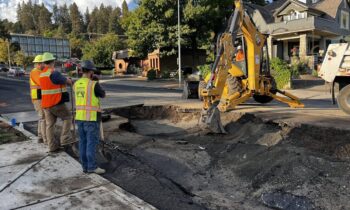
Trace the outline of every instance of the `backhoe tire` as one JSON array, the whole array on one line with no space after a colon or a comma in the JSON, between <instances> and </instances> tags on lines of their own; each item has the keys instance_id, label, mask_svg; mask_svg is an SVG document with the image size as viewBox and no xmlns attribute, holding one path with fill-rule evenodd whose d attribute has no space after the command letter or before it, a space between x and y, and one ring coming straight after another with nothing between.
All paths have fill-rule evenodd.
<instances>
[{"instance_id":1,"label":"backhoe tire","mask_svg":"<svg viewBox=\"0 0 350 210\"><path fill-rule=\"evenodd\" d=\"M345 113L350 115L350 85L346 85L348 86L343 87L340 91L337 97L338 107Z\"/></svg>"},{"instance_id":2,"label":"backhoe tire","mask_svg":"<svg viewBox=\"0 0 350 210\"><path fill-rule=\"evenodd\" d=\"M253 95L254 100L259 103L264 104L271 102L273 99L272 97L265 95Z\"/></svg>"},{"instance_id":3,"label":"backhoe tire","mask_svg":"<svg viewBox=\"0 0 350 210\"><path fill-rule=\"evenodd\" d=\"M184 81L184 84L182 96L183 99L194 99L198 98L198 89L199 81Z\"/></svg>"},{"instance_id":4,"label":"backhoe tire","mask_svg":"<svg viewBox=\"0 0 350 210\"><path fill-rule=\"evenodd\" d=\"M241 93L242 91L242 84L240 78L232 76L231 74L228 74L227 80L228 90L228 95L231 95L237 92Z\"/></svg>"},{"instance_id":5,"label":"backhoe tire","mask_svg":"<svg viewBox=\"0 0 350 210\"><path fill-rule=\"evenodd\" d=\"M206 88L207 84L206 82L202 80L202 81L199 82L198 89L198 97L200 101L203 101L203 97L201 95L202 90Z\"/></svg>"},{"instance_id":6,"label":"backhoe tire","mask_svg":"<svg viewBox=\"0 0 350 210\"><path fill-rule=\"evenodd\" d=\"M271 102L274 99L270 96L264 95L260 95L257 94L253 95L254 100L259 103L264 104ZM271 93L276 94L277 92L276 87L277 89L277 85L274 78L272 76L271 81L272 89L270 91Z\"/></svg>"}]
</instances>

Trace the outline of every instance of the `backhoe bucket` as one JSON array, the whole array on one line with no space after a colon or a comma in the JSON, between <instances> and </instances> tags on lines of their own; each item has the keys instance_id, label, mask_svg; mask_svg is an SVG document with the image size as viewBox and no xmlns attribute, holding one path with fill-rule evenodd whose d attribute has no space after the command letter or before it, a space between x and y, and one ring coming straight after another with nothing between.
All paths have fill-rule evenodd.
<instances>
[{"instance_id":1,"label":"backhoe bucket","mask_svg":"<svg viewBox=\"0 0 350 210\"><path fill-rule=\"evenodd\" d=\"M213 105L207 110L202 109L200 121L202 129L207 129L214 133L221 134L225 134L227 133L224 128L222 124L220 116L220 112L216 105Z\"/></svg>"}]
</instances>

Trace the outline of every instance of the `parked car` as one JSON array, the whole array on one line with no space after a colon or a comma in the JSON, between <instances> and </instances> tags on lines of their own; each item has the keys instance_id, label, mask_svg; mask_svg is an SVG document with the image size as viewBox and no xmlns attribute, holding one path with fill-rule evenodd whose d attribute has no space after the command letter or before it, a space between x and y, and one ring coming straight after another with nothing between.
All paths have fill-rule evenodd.
<instances>
[{"instance_id":1,"label":"parked car","mask_svg":"<svg viewBox=\"0 0 350 210\"><path fill-rule=\"evenodd\" d=\"M25 72L23 68L19 67L11 67L8 72L7 71L8 76L24 76L25 74Z\"/></svg>"},{"instance_id":2,"label":"parked car","mask_svg":"<svg viewBox=\"0 0 350 210\"><path fill-rule=\"evenodd\" d=\"M4 64L0 64L0 71L3 72L8 72L9 71L8 67Z\"/></svg>"}]
</instances>

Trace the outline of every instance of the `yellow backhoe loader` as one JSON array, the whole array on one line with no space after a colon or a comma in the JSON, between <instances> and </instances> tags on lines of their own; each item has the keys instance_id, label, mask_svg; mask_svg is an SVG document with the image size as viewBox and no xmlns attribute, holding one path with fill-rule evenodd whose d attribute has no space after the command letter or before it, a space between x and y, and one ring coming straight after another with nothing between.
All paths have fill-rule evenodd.
<instances>
[{"instance_id":1,"label":"yellow backhoe loader","mask_svg":"<svg viewBox=\"0 0 350 210\"><path fill-rule=\"evenodd\" d=\"M231 17L226 31L220 36L217 48L217 52L214 64L212 66L210 75L205 80L205 85L201 84L200 97L203 98L203 108L200 121L214 133L225 133L220 117L220 112L224 112L232 110L238 105L245 102L252 97L259 103L267 103L275 99L281 102L286 103L293 108L301 108L305 106L297 97L289 93L277 89L274 79L270 73L269 59L266 41L267 36L260 33L248 14L244 9L242 0L235 0L235 10ZM237 48L235 41L240 33L243 41L239 47L244 51L244 61L237 61L234 59Z\"/></svg>"}]
</instances>

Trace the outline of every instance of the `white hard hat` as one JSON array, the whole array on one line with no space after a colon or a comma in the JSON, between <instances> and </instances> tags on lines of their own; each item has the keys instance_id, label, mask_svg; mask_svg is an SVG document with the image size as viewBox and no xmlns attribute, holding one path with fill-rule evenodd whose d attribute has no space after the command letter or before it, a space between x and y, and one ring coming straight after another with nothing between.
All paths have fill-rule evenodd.
<instances>
[{"instance_id":1,"label":"white hard hat","mask_svg":"<svg viewBox=\"0 0 350 210\"><path fill-rule=\"evenodd\" d=\"M237 48L237 50L242 50L242 46L240 44Z\"/></svg>"}]
</instances>

